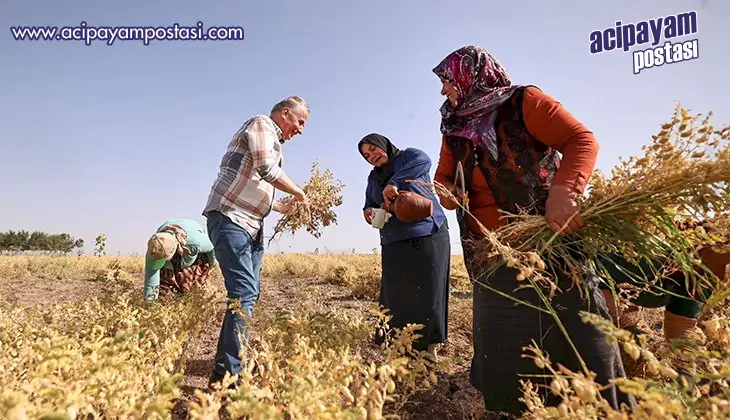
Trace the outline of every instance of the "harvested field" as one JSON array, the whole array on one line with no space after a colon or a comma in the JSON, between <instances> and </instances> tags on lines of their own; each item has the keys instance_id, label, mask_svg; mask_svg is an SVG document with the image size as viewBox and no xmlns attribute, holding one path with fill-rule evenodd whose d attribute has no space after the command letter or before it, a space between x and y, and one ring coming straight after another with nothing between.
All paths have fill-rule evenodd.
<instances>
[{"instance_id":1,"label":"harvested field","mask_svg":"<svg viewBox=\"0 0 730 420\"><path fill-rule=\"evenodd\" d=\"M267 374L253 373L254 382L262 380L262 388L256 388L253 399L276 410L268 414L275 418L288 410L291 417L342 417L347 407L372 405L373 399L354 404L327 399L341 392L335 388L338 378L318 377L320 388L310 394L319 402L303 401L306 387L294 382L315 372L296 372L295 365L285 363L281 359L296 340L347 336L343 348L353 366L376 366L397 365L395 356L370 343L367 337L375 329L377 318L372 312L377 294L379 277L379 255L272 254L265 257L261 298L252 322L252 344L261 360L284 363L269 368ZM147 325L148 319L133 310L135 300L142 295L142 258L6 256L0 258L0 299L4 303L2 318L5 329L11 320L22 319L30 325L53 317L50 341L59 340L63 332L84 342L90 330L64 324L62 317L75 311L92 314L103 308L111 313L100 320L87 320L107 326L106 335L111 336L127 328ZM163 377L178 374L154 406L141 404L130 409L115 408L115 403L94 403L82 398L67 401L67 411L107 413L120 416L156 413L166 418L210 418L210 413L220 413L222 418L229 418L226 405L216 406L212 398L205 404L198 393L205 393L223 313L224 291L220 274L217 270L210 284L209 301L197 297L190 302L177 302L174 309L153 308L150 317L172 323L181 322L190 327L176 330L172 327L155 332L160 340L181 345L179 352L149 348L142 342L135 344L148 353L146 357L117 367L119 378L137 374L130 369L148 369L155 387L160 386ZM428 419L499 418L496 414L485 414L480 396L467 380L471 353L471 296L461 257L454 257L452 287L449 305L449 340L440 353L450 364L450 370L438 372L436 383L423 388L418 374L405 375L393 393L395 400L383 404L383 415ZM17 415L23 411L30 419L59 409L59 397L52 394L17 405L14 412L7 413L10 402L24 393L17 389L17 395L0 400L0 412ZM82 373L57 367L48 371L51 387L68 388L70 382L79 381L77 392L102 395ZM341 360L335 353L305 354L298 350L293 355L302 357L300 365L331 366L334 371ZM661 318L656 311L644 311L642 326L655 330L650 346L661 347ZM246 400L248 405L236 411L254 417L267 417L256 403ZM175 360L173 370L154 373L161 368L152 361L155 355ZM78 349L67 343L67 350L82 353L78 358L87 358L90 344L83 343ZM41 373L29 365L24 374L39 382ZM292 314L294 320L280 329L282 313ZM83 307L96 299L100 302L96 308ZM642 365L632 364L633 372L641 374ZM317 316L332 316L320 326ZM14 343L22 355L23 345ZM123 389L125 378L117 384ZM352 375L354 370L341 373ZM319 408L306 408L308 404Z\"/></svg>"},{"instance_id":2,"label":"harvested field","mask_svg":"<svg viewBox=\"0 0 730 420\"><path fill-rule=\"evenodd\" d=\"M379 255L272 254L266 256L262 275L261 298L254 317L253 341L258 327L265 324L283 310L298 314L306 314L331 312L363 317L368 325L375 327L376 317L369 314L377 296L379 276ZM53 312L53 305L75 304L94 298L102 298L114 293L137 293L142 287L142 259L130 257L7 257L0 257L0 298L16 307L28 306ZM440 354L455 361L452 374L440 373L435 388L413 394L399 409L386 406L385 415L398 413L404 418L469 418L480 412L481 399L468 382L471 330L471 302L465 273L460 257L454 257L453 291L450 301L450 339ZM185 348L184 360L179 367L183 373L179 386L181 395L172 401L171 418L187 418L188 410L186 403L193 399L195 390L205 391L212 364L224 307L221 301L205 314L205 321L197 335L190 337ZM351 351L361 354L365 363L383 360L379 347L362 340L360 347ZM224 297L221 275L217 270L210 284L215 297Z\"/></svg>"}]
</instances>

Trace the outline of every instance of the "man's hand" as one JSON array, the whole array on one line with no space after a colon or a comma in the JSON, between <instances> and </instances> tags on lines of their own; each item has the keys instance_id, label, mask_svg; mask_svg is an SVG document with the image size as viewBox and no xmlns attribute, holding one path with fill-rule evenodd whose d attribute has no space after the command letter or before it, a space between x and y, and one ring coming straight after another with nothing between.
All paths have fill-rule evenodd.
<instances>
[{"instance_id":1,"label":"man's hand","mask_svg":"<svg viewBox=\"0 0 730 420\"><path fill-rule=\"evenodd\" d=\"M295 198L297 200L305 204L308 204L308 199L305 193L301 188L297 188L297 191L293 194L292 194Z\"/></svg>"},{"instance_id":2,"label":"man's hand","mask_svg":"<svg viewBox=\"0 0 730 420\"><path fill-rule=\"evenodd\" d=\"M384 200L386 203L390 203L392 201L397 197L398 193L398 189L393 185L387 185L383 191L383 196Z\"/></svg>"},{"instance_id":3,"label":"man's hand","mask_svg":"<svg viewBox=\"0 0 730 420\"><path fill-rule=\"evenodd\" d=\"M577 200L578 192L571 188L565 186L555 185L551 187L549 196L546 203L546 211L545 218L551 230L565 234L573 233L584 225L584 221L582 217L578 212L579 210Z\"/></svg>"},{"instance_id":4,"label":"man's hand","mask_svg":"<svg viewBox=\"0 0 730 420\"><path fill-rule=\"evenodd\" d=\"M367 223L370 224L372 223L373 213L373 208L368 208L364 210L364 217Z\"/></svg>"},{"instance_id":5,"label":"man's hand","mask_svg":"<svg viewBox=\"0 0 730 420\"><path fill-rule=\"evenodd\" d=\"M290 209L292 204L288 203L283 203L279 201L275 201L273 205L273 210L279 213L287 213Z\"/></svg>"},{"instance_id":6,"label":"man's hand","mask_svg":"<svg viewBox=\"0 0 730 420\"><path fill-rule=\"evenodd\" d=\"M276 188L291 195L301 202L307 203L307 199L306 195L302 189L298 186L290 179L286 173L282 173L280 177L270 183Z\"/></svg>"}]
</instances>

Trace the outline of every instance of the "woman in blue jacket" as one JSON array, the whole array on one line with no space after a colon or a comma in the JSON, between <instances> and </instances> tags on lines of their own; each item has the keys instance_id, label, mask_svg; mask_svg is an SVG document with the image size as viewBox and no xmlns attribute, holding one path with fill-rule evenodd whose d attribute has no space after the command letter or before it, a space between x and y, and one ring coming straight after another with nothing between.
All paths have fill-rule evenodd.
<instances>
[{"instance_id":1,"label":"woman in blue jacket","mask_svg":"<svg viewBox=\"0 0 730 420\"><path fill-rule=\"evenodd\" d=\"M423 336L413 344L414 350L427 351L436 359L436 345L446 341L450 268L450 239L447 221L436 195L431 189L407 181L414 180L430 184L431 159L422 151L414 148L398 149L385 137L375 132L364 137L358 144L358 149L363 157L374 167L369 174L363 211L366 222L371 223L374 209L396 197L399 191L411 191L433 201L433 215L415 223L408 223L398 220L395 213L380 231L382 275L379 304L388 309L392 318L389 324L390 328L402 328L408 323L421 324L426 327L416 333Z\"/></svg>"}]
</instances>

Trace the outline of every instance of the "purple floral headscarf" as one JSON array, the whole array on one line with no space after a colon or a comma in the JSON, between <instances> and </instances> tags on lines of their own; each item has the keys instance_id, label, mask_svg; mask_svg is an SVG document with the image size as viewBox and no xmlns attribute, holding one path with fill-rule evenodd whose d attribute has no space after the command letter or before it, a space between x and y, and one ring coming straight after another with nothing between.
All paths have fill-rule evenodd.
<instances>
[{"instance_id":1,"label":"purple floral headscarf","mask_svg":"<svg viewBox=\"0 0 730 420\"><path fill-rule=\"evenodd\" d=\"M496 117L495 109L508 100L517 87L512 85L509 74L499 62L482 47L470 45L461 48L451 53L432 70L440 78L449 82L455 87L459 95L456 107L453 107L447 99L440 109L442 117L441 132L446 135L454 135L469 138L486 149L496 160L497 154L496 134L494 124Z\"/></svg>"}]
</instances>

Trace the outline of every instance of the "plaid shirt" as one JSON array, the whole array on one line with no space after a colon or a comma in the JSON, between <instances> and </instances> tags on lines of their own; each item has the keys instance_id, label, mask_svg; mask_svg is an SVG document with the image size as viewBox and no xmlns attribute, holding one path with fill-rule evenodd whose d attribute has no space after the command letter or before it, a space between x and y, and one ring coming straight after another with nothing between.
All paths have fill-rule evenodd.
<instances>
[{"instance_id":1,"label":"plaid shirt","mask_svg":"<svg viewBox=\"0 0 730 420\"><path fill-rule=\"evenodd\" d=\"M281 142L282 132L279 126L268 116L256 115L245 122L234 135L221 162L218 175L212 186L203 215L207 217L210 211L218 211L246 230L255 238L262 232L264 218L271 212L275 190L271 183L283 174L281 167L283 160Z\"/></svg>"}]
</instances>

